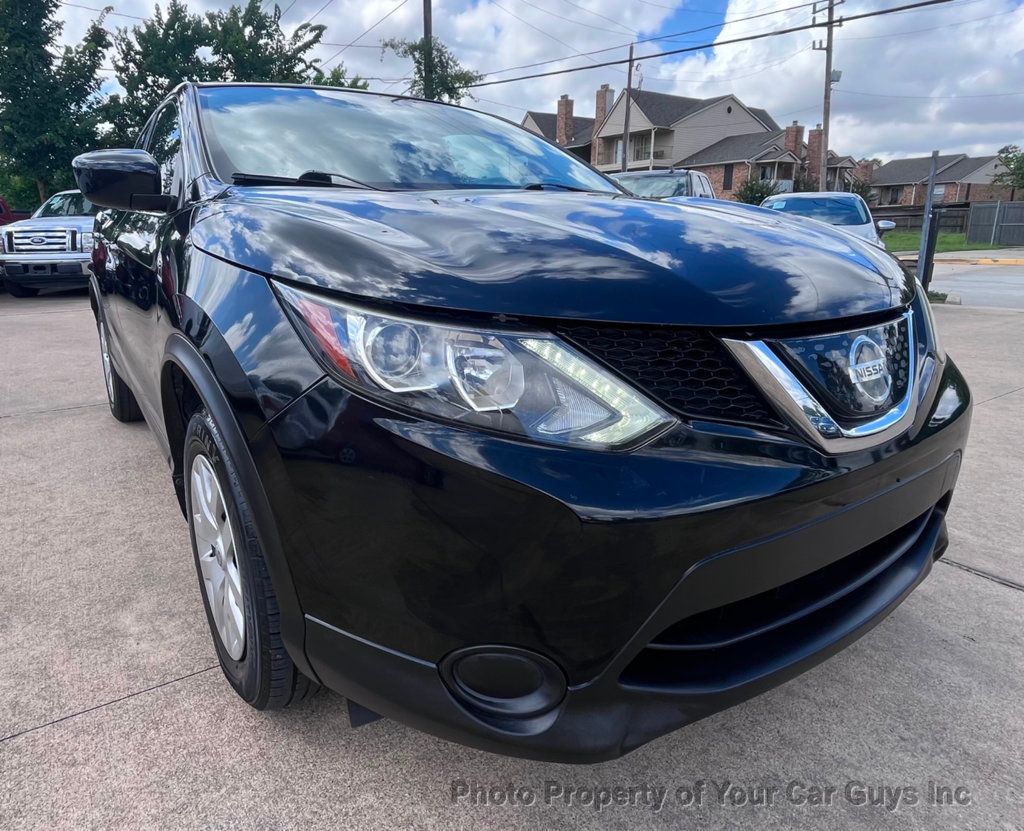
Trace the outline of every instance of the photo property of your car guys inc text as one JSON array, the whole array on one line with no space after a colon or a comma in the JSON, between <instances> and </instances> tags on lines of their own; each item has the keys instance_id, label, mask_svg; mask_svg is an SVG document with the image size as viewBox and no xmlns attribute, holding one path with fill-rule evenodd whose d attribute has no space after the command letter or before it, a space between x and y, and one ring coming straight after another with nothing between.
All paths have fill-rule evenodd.
<instances>
[{"instance_id":1,"label":"photo property of your car guys inc text","mask_svg":"<svg viewBox=\"0 0 1024 831\"><path fill-rule=\"evenodd\" d=\"M0 829L503 830L546 828L1024 829L1024 436L1024 0L112 0L0 0L0 794Z\"/></svg>"}]
</instances>

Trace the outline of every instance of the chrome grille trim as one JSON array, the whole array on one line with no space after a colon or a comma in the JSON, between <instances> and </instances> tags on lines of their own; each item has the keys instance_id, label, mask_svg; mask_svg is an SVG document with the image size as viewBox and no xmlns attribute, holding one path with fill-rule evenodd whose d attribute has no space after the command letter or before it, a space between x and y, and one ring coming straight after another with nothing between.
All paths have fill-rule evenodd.
<instances>
[{"instance_id":1,"label":"chrome grille trim","mask_svg":"<svg viewBox=\"0 0 1024 831\"><path fill-rule=\"evenodd\" d=\"M34 253L67 252L72 250L72 231L68 229L48 229L46 230L16 230L9 233L9 241L13 243L10 253ZM32 240L42 240L36 243Z\"/></svg>"},{"instance_id":2,"label":"chrome grille trim","mask_svg":"<svg viewBox=\"0 0 1024 831\"><path fill-rule=\"evenodd\" d=\"M759 340L750 341L723 339L724 343L769 399L804 437L829 453L842 453L873 447L899 434L914 420L918 401L916 394L917 372L913 313L909 310L898 320L905 320L907 328L908 368L909 379L905 395L897 404L879 417L852 427L842 427L827 411L765 341Z\"/></svg>"}]
</instances>

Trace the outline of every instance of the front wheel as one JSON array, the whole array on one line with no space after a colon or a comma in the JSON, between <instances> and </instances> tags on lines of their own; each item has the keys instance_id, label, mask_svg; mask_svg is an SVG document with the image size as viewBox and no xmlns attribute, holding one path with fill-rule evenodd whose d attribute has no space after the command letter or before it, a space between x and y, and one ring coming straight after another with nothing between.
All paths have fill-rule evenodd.
<instances>
[{"instance_id":1,"label":"front wheel","mask_svg":"<svg viewBox=\"0 0 1024 831\"><path fill-rule=\"evenodd\" d=\"M291 705L311 695L319 686L301 673L290 659L281 638L280 613L249 503L216 422L205 409L192 415L186 431L183 465L186 490L186 506L196 566L207 617L223 673L238 695L255 709L274 709Z\"/></svg>"},{"instance_id":2,"label":"front wheel","mask_svg":"<svg viewBox=\"0 0 1024 831\"><path fill-rule=\"evenodd\" d=\"M18 298L27 298L37 296L39 292L38 288L27 287L17 283L5 279L4 285L9 294L13 297Z\"/></svg>"},{"instance_id":3,"label":"front wheel","mask_svg":"<svg viewBox=\"0 0 1024 831\"><path fill-rule=\"evenodd\" d=\"M109 336L105 320L101 317L97 322L99 335L102 365L109 407L112 414L118 421L126 423L134 422L142 419L142 414L134 394L115 369L112 363L109 346Z\"/></svg>"}]
</instances>

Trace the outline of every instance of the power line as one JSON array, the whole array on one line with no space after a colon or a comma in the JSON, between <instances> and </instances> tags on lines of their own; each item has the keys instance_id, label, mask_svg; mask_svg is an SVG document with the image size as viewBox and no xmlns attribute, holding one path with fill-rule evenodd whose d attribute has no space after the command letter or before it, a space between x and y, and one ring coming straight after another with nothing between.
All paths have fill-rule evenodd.
<instances>
[{"instance_id":1,"label":"power line","mask_svg":"<svg viewBox=\"0 0 1024 831\"><path fill-rule=\"evenodd\" d=\"M956 21L951 21L943 25L912 30L904 30L884 34L865 36L845 36L841 37L841 41L880 39L940 30L969 23L986 20L1010 14L1017 14L1021 11L1018 7L1007 11L995 13L990 15Z\"/></svg>"},{"instance_id":2,"label":"power line","mask_svg":"<svg viewBox=\"0 0 1024 831\"><path fill-rule=\"evenodd\" d=\"M350 47L356 44L356 42L389 18L406 4L409 0L402 0L398 4L349 43L343 46L321 65L322 69L326 69L327 65L332 62Z\"/></svg>"},{"instance_id":3,"label":"power line","mask_svg":"<svg viewBox=\"0 0 1024 831\"><path fill-rule=\"evenodd\" d=\"M826 27L828 23L813 23L781 29L683 48L665 51L637 57L638 61L648 60L728 45L757 40ZM510 78L478 82L468 86L474 88L578 72L594 69L621 65L630 62L628 58L595 63L591 66L580 66ZM857 20L888 15L896 12L948 3L952 0L920 0L922 1L897 7L838 18L836 25Z\"/></svg>"},{"instance_id":4,"label":"power line","mask_svg":"<svg viewBox=\"0 0 1024 831\"><path fill-rule=\"evenodd\" d=\"M106 12L111 15L142 21L149 19L147 18L123 13L115 11L111 8L110 9L100 8L69 2L66 0L58 0L61 4L66 6L88 10L100 13Z\"/></svg>"},{"instance_id":5,"label":"power line","mask_svg":"<svg viewBox=\"0 0 1024 831\"><path fill-rule=\"evenodd\" d=\"M575 52L575 56L586 57L591 60L595 60L587 53L581 52L571 45L512 12L495 0L492 0L492 5L532 29L567 48L571 49Z\"/></svg>"},{"instance_id":6,"label":"power line","mask_svg":"<svg viewBox=\"0 0 1024 831\"><path fill-rule=\"evenodd\" d=\"M310 23L329 6L335 1L333 0L327 0L322 7L321 7L311 16L304 21L300 26L309 24Z\"/></svg>"},{"instance_id":7,"label":"power line","mask_svg":"<svg viewBox=\"0 0 1024 831\"><path fill-rule=\"evenodd\" d=\"M561 0L564 2L587 13L617 25L631 33L637 34L637 32L624 24L612 18L587 8L571 0Z\"/></svg>"},{"instance_id":8,"label":"power line","mask_svg":"<svg viewBox=\"0 0 1024 831\"><path fill-rule=\"evenodd\" d=\"M606 27L598 26L587 23L550 11L527 0L519 0L524 4L538 10L543 13L564 21L598 31L608 32L613 34L620 35L631 33L638 34L636 31L623 26L626 31L610 29Z\"/></svg>"},{"instance_id":9,"label":"power line","mask_svg":"<svg viewBox=\"0 0 1024 831\"><path fill-rule=\"evenodd\" d=\"M633 41L634 44L639 44L671 39L690 34L694 34L709 30L722 28L725 23L717 23L693 29L662 35L654 36ZM779 14L813 6L814 2L805 2L796 5L759 13L729 21L729 23L739 23L775 14ZM557 58L504 68L483 73L486 76L519 69L526 69L558 62L575 56L564 56ZM629 42L582 53L577 52L577 55L589 56L601 54L629 47Z\"/></svg>"},{"instance_id":10,"label":"power line","mask_svg":"<svg viewBox=\"0 0 1024 831\"><path fill-rule=\"evenodd\" d=\"M898 99L941 100L995 98L1024 95L1024 91L981 94L949 95L906 95L873 93L837 88L838 93L875 97Z\"/></svg>"}]
</instances>

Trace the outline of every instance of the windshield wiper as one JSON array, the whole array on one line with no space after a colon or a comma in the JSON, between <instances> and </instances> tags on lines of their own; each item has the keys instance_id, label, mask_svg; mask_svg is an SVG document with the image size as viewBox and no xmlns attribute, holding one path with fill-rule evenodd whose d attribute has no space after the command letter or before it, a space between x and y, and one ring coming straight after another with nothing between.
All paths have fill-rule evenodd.
<instances>
[{"instance_id":1,"label":"windshield wiper","mask_svg":"<svg viewBox=\"0 0 1024 831\"><path fill-rule=\"evenodd\" d=\"M296 177L236 172L232 173L232 182L237 185L295 185L365 189L376 190L381 190L348 176L341 174L312 170L307 171ZM333 177L345 179L347 183L335 182Z\"/></svg>"},{"instance_id":2,"label":"windshield wiper","mask_svg":"<svg viewBox=\"0 0 1024 831\"><path fill-rule=\"evenodd\" d=\"M533 182L520 186L525 190L542 190L546 188L555 188L567 191L576 192L594 192L589 189L555 182L538 181L540 182Z\"/></svg>"}]
</instances>

